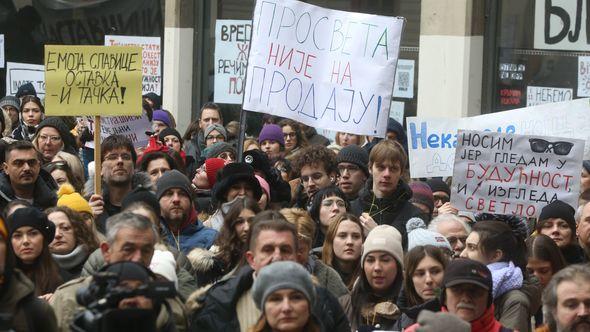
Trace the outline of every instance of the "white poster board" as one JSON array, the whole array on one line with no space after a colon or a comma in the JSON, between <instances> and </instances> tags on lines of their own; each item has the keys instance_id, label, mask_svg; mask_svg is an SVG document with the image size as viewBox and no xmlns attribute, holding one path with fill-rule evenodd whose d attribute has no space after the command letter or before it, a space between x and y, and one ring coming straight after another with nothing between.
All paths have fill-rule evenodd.
<instances>
[{"instance_id":1,"label":"white poster board","mask_svg":"<svg viewBox=\"0 0 590 332\"><path fill-rule=\"evenodd\" d=\"M6 69L6 95L15 95L17 92L19 87L27 83L32 83L39 98L43 99L45 95L45 86L44 67L43 65L7 62Z\"/></svg>"},{"instance_id":2,"label":"white poster board","mask_svg":"<svg viewBox=\"0 0 590 332\"><path fill-rule=\"evenodd\" d=\"M244 80L246 72L248 60L248 54L252 29L252 20L217 20L215 34L215 70L214 93L214 102L219 103L238 104L242 103L243 94L245 82Z\"/></svg>"},{"instance_id":3,"label":"white poster board","mask_svg":"<svg viewBox=\"0 0 590 332\"><path fill-rule=\"evenodd\" d=\"M105 35L104 46L142 46L142 94L146 94L150 92L154 92L158 95L162 96L161 51L161 42L160 37L125 36L112 35Z\"/></svg>"},{"instance_id":4,"label":"white poster board","mask_svg":"<svg viewBox=\"0 0 590 332\"><path fill-rule=\"evenodd\" d=\"M587 27L587 22L590 18L589 16L590 10L588 7L590 3L586 1L560 0L535 0L534 48L539 49L565 50L576 51L588 51L590 47L588 36L590 31ZM578 3L581 5L579 8Z\"/></svg>"},{"instance_id":5,"label":"white poster board","mask_svg":"<svg viewBox=\"0 0 590 332\"><path fill-rule=\"evenodd\" d=\"M573 100L573 89L563 88L546 87L532 86L527 86L527 106L534 106L543 104L559 102Z\"/></svg>"},{"instance_id":6,"label":"white poster board","mask_svg":"<svg viewBox=\"0 0 590 332\"><path fill-rule=\"evenodd\" d=\"M577 81L578 85L577 94L578 97L590 97L590 56L579 56L578 59L578 73L577 77L578 77Z\"/></svg>"},{"instance_id":7,"label":"white poster board","mask_svg":"<svg viewBox=\"0 0 590 332\"><path fill-rule=\"evenodd\" d=\"M455 152L457 129L480 130L513 134L565 137L586 140L584 155L586 159L590 159L590 99L577 99L572 101L558 103L546 104L530 107L472 117L455 119L435 118L423 119L415 117L406 117L410 169L411 177L416 178L423 177L452 176Z\"/></svg>"},{"instance_id":8,"label":"white poster board","mask_svg":"<svg viewBox=\"0 0 590 332\"><path fill-rule=\"evenodd\" d=\"M2 34L0 34L0 68L4 68L5 66L5 46L4 35Z\"/></svg>"},{"instance_id":9,"label":"white poster board","mask_svg":"<svg viewBox=\"0 0 590 332\"><path fill-rule=\"evenodd\" d=\"M398 18L330 10L293 0L258 0L255 7L243 107L245 110L260 112L293 119L314 127L359 134L383 137L386 130L402 31L405 22L404 18Z\"/></svg>"},{"instance_id":10,"label":"white poster board","mask_svg":"<svg viewBox=\"0 0 590 332\"><path fill-rule=\"evenodd\" d=\"M544 206L558 199L576 208L578 201L584 144L583 140L542 136L517 135L480 131L466 131L460 130L458 134L451 192L451 204L460 210L529 217L537 217Z\"/></svg>"},{"instance_id":11,"label":"white poster board","mask_svg":"<svg viewBox=\"0 0 590 332\"><path fill-rule=\"evenodd\" d=\"M144 133L147 131L151 131L151 123L145 114L141 116L125 116L105 117L101 117L101 141L110 136L116 134L123 135L131 140L135 148L146 147L150 138ZM92 134L94 131L94 117L88 116L84 117L79 117L78 120L83 125L88 127ZM86 147L94 149L94 141L86 142Z\"/></svg>"},{"instance_id":12,"label":"white poster board","mask_svg":"<svg viewBox=\"0 0 590 332\"><path fill-rule=\"evenodd\" d=\"M396 75L393 93L393 97L400 98L405 98L412 99L414 96L414 73L415 61L413 60L399 59L397 66Z\"/></svg>"},{"instance_id":13,"label":"white poster board","mask_svg":"<svg viewBox=\"0 0 590 332\"><path fill-rule=\"evenodd\" d=\"M403 102L396 101L392 101L391 106L389 117L392 118L397 121L401 124L403 124L404 114L405 103Z\"/></svg>"}]
</instances>

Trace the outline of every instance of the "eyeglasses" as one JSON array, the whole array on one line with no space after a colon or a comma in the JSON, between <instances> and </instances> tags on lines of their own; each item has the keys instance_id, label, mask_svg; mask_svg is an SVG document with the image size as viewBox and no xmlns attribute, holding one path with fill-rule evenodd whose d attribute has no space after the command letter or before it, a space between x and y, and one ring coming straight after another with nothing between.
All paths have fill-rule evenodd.
<instances>
[{"instance_id":1,"label":"eyeglasses","mask_svg":"<svg viewBox=\"0 0 590 332\"><path fill-rule=\"evenodd\" d=\"M46 142L49 140L53 143L58 143L62 140L60 136L53 136L41 135L38 137L38 141L41 142Z\"/></svg>"},{"instance_id":2,"label":"eyeglasses","mask_svg":"<svg viewBox=\"0 0 590 332\"><path fill-rule=\"evenodd\" d=\"M212 139L220 140L224 140L225 138L224 136L220 134L221 135L210 135L206 136L206 140L214 140Z\"/></svg>"},{"instance_id":3,"label":"eyeglasses","mask_svg":"<svg viewBox=\"0 0 590 332\"><path fill-rule=\"evenodd\" d=\"M541 139L536 139L532 138L534 139L529 139L530 147L533 152L540 153L548 153L552 152L557 155L568 155L573 147L573 143L563 141L551 142Z\"/></svg>"},{"instance_id":4,"label":"eyeglasses","mask_svg":"<svg viewBox=\"0 0 590 332\"><path fill-rule=\"evenodd\" d=\"M340 199L334 199L330 198L328 199L324 199L321 204L325 207L330 207L334 204L335 204L340 208L345 208L346 204L345 204L344 200Z\"/></svg>"},{"instance_id":5,"label":"eyeglasses","mask_svg":"<svg viewBox=\"0 0 590 332\"><path fill-rule=\"evenodd\" d=\"M125 153L121 153L123 154L109 154L105 156L105 160L112 161L116 161L120 158L124 161L131 161L132 159L132 158L131 154Z\"/></svg>"},{"instance_id":6,"label":"eyeglasses","mask_svg":"<svg viewBox=\"0 0 590 332\"><path fill-rule=\"evenodd\" d=\"M316 182L322 179L325 175L326 174L321 172L318 172L311 174L311 176L306 175L300 177L301 181L305 183L306 181L307 183L310 179L314 182Z\"/></svg>"},{"instance_id":7,"label":"eyeglasses","mask_svg":"<svg viewBox=\"0 0 590 332\"><path fill-rule=\"evenodd\" d=\"M447 239L451 246L454 246L458 241L464 244L466 242L467 236L448 236Z\"/></svg>"},{"instance_id":8,"label":"eyeglasses","mask_svg":"<svg viewBox=\"0 0 590 332\"><path fill-rule=\"evenodd\" d=\"M37 166L41 164L40 163L38 159L30 159L26 160L22 159L16 159L11 162L12 166L19 168L23 167L25 164L29 164L27 165L32 168Z\"/></svg>"},{"instance_id":9,"label":"eyeglasses","mask_svg":"<svg viewBox=\"0 0 590 332\"><path fill-rule=\"evenodd\" d=\"M354 173L355 173L360 170L360 167L356 165L339 165L338 168L338 170L340 174L344 174L345 171L348 171L349 174Z\"/></svg>"},{"instance_id":10,"label":"eyeglasses","mask_svg":"<svg viewBox=\"0 0 590 332\"><path fill-rule=\"evenodd\" d=\"M444 195L434 195L433 198L434 202L438 202L439 201L443 204L449 202L450 200L450 198L448 196Z\"/></svg>"},{"instance_id":11,"label":"eyeglasses","mask_svg":"<svg viewBox=\"0 0 590 332\"><path fill-rule=\"evenodd\" d=\"M296 132L292 132L288 133L284 133L283 136L284 134L284 139L288 139L289 138L293 139L296 138Z\"/></svg>"}]
</instances>

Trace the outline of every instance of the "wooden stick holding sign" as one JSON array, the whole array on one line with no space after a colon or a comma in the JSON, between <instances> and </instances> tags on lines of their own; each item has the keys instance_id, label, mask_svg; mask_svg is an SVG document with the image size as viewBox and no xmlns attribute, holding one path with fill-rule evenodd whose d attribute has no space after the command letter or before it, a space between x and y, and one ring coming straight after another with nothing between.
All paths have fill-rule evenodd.
<instances>
[{"instance_id":1,"label":"wooden stick holding sign","mask_svg":"<svg viewBox=\"0 0 590 332\"><path fill-rule=\"evenodd\" d=\"M95 193L102 194L101 182L102 184L102 176L101 172L102 168L101 151L101 121L100 116L95 116L94 119L94 160L95 172L94 181Z\"/></svg>"}]
</instances>

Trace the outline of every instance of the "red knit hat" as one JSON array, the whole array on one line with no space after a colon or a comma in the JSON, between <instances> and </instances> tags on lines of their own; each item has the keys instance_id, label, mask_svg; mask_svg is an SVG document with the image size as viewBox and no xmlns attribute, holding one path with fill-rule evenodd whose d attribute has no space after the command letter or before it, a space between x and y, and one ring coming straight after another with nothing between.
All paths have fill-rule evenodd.
<instances>
[{"instance_id":1,"label":"red knit hat","mask_svg":"<svg viewBox=\"0 0 590 332\"><path fill-rule=\"evenodd\" d=\"M217 171L225 166L225 160L220 158L210 158L205 160L206 172L207 176L210 188L211 188L215 185L217 178Z\"/></svg>"}]
</instances>

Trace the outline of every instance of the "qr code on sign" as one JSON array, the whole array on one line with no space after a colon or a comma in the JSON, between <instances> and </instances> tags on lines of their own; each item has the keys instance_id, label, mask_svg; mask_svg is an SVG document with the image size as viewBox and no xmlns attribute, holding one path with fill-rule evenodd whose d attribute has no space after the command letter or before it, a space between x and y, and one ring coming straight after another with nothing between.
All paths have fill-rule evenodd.
<instances>
[{"instance_id":1,"label":"qr code on sign","mask_svg":"<svg viewBox=\"0 0 590 332\"><path fill-rule=\"evenodd\" d=\"M398 82L397 80L398 89L401 91L408 91L410 82L410 73L406 71L400 71L402 72L398 72Z\"/></svg>"}]
</instances>

